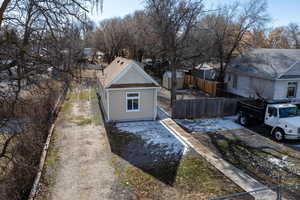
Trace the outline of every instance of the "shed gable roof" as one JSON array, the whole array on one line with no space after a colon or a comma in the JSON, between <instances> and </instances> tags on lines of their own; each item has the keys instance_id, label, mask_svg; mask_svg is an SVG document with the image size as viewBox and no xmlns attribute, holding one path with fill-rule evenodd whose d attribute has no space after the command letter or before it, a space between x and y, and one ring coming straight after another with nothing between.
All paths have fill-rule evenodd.
<instances>
[{"instance_id":1,"label":"shed gable roof","mask_svg":"<svg viewBox=\"0 0 300 200\"><path fill-rule=\"evenodd\" d=\"M227 70L229 72L234 72L252 76L263 78L271 79L290 78L300 78L300 50L292 49L253 49L239 56L235 59L233 61L230 65Z\"/></svg>"},{"instance_id":2,"label":"shed gable roof","mask_svg":"<svg viewBox=\"0 0 300 200\"><path fill-rule=\"evenodd\" d=\"M106 88L110 88L113 84L117 85L121 85L119 80L124 80L120 82L124 85L129 84L140 84L141 82L139 81L131 80L127 82L123 81L127 79L122 79L122 77L126 76L127 73L132 73L134 72L136 76L141 76L145 79L147 79L142 83L153 83L151 84L159 88L159 84L142 69L142 66L138 65L140 64L136 62L135 61L120 57L117 57L109 66L104 69L103 74L102 74L98 77L101 82L102 86ZM130 69L134 69L135 70L130 70Z\"/></svg>"}]
</instances>

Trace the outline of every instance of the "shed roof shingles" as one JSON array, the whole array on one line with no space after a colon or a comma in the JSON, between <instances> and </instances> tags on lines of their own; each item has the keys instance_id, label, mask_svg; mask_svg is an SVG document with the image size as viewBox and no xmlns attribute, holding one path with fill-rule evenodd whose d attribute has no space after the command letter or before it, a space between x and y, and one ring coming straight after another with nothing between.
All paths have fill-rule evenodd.
<instances>
[{"instance_id":1,"label":"shed roof shingles","mask_svg":"<svg viewBox=\"0 0 300 200\"><path fill-rule=\"evenodd\" d=\"M135 84L113 84L109 87L112 88L132 88L147 87L156 87L158 86L153 83L137 83Z\"/></svg>"},{"instance_id":2,"label":"shed roof shingles","mask_svg":"<svg viewBox=\"0 0 300 200\"><path fill-rule=\"evenodd\" d=\"M131 60L121 57L117 57L111 64L104 69L103 73L99 73L98 75L98 79L99 79L101 83L104 88L107 88L111 83L128 65L135 64L140 67L142 68L144 67L140 65L142 64L134 61L135 60ZM154 83L146 84L135 83L131 84L114 84L109 87L110 88L119 88L145 87L156 87L158 86Z\"/></svg>"},{"instance_id":3,"label":"shed roof shingles","mask_svg":"<svg viewBox=\"0 0 300 200\"><path fill-rule=\"evenodd\" d=\"M98 77L100 81L103 86L103 87L107 87L118 75L120 73L130 64L131 64L135 61L131 60L129 60L125 58L119 57L117 57L111 64L104 69L103 74L101 72Z\"/></svg>"}]
</instances>

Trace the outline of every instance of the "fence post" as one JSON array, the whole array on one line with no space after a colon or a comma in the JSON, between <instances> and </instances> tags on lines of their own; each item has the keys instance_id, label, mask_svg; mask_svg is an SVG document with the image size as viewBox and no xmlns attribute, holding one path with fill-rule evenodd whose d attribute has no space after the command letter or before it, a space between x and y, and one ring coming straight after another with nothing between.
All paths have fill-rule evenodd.
<instances>
[{"instance_id":1,"label":"fence post","mask_svg":"<svg viewBox=\"0 0 300 200\"><path fill-rule=\"evenodd\" d=\"M220 117L224 117L224 107L225 99L221 99L219 109L218 113L219 112Z\"/></svg>"},{"instance_id":2,"label":"fence post","mask_svg":"<svg viewBox=\"0 0 300 200\"><path fill-rule=\"evenodd\" d=\"M278 186L276 191L277 193L277 199L275 200L282 200L282 196L281 185L281 175L279 171L278 180Z\"/></svg>"}]
</instances>

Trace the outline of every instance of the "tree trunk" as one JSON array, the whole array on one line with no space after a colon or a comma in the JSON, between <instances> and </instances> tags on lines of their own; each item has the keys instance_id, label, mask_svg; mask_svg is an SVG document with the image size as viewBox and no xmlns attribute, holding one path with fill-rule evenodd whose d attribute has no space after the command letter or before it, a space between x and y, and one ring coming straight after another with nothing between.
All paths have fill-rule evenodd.
<instances>
[{"instance_id":1,"label":"tree trunk","mask_svg":"<svg viewBox=\"0 0 300 200\"><path fill-rule=\"evenodd\" d=\"M3 18L4 14L5 10L6 10L8 5L10 2L10 0L4 0L2 3L1 7L0 8L0 30L1 28L2 23L4 16Z\"/></svg>"},{"instance_id":2,"label":"tree trunk","mask_svg":"<svg viewBox=\"0 0 300 200\"><path fill-rule=\"evenodd\" d=\"M177 82L176 77L177 79L176 74L176 63L175 59L177 58L173 57L171 60L171 107L173 106L176 100L176 90Z\"/></svg>"}]
</instances>

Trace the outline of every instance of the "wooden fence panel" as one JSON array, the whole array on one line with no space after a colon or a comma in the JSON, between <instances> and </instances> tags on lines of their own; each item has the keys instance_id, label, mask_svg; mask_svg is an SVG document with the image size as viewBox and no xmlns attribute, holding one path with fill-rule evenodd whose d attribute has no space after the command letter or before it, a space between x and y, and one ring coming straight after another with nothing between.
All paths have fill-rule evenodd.
<instances>
[{"instance_id":1,"label":"wooden fence panel","mask_svg":"<svg viewBox=\"0 0 300 200\"><path fill-rule=\"evenodd\" d=\"M221 117L225 116L234 115L236 109L237 101L236 99L214 98L203 98L203 99L181 100L177 100L174 104L172 111L172 116L173 118L182 119L191 119L195 118L212 117Z\"/></svg>"},{"instance_id":2,"label":"wooden fence panel","mask_svg":"<svg viewBox=\"0 0 300 200\"><path fill-rule=\"evenodd\" d=\"M187 87L193 87L202 90L207 93L211 95L212 96L216 96L217 94L217 90L219 86L221 83L214 81L206 80L196 77L195 77L191 75L185 75L184 78L184 86Z\"/></svg>"}]
</instances>

